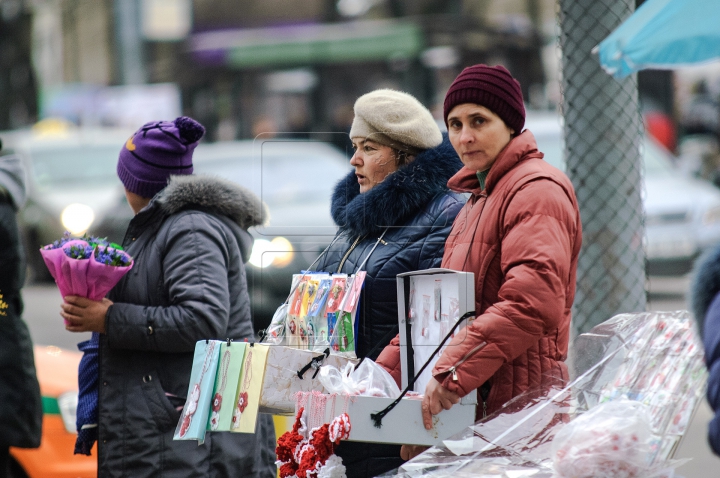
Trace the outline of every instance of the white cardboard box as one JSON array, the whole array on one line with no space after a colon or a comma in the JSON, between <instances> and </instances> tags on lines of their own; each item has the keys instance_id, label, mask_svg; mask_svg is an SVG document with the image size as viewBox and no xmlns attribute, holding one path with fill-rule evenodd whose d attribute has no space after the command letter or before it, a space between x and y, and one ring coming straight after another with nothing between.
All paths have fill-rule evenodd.
<instances>
[{"instance_id":1,"label":"white cardboard box","mask_svg":"<svg viewBox=\"0 0 720 478\"><path fill-rule=\"evenodd\" d=\"M427 360L460 316L475 309L474 274L470 272L461 272L440 268L402 273L397 276L398 318L400 336L401 368L402 388L406 387L410 378L412 378ZM425 387L432 376L432 369L439 357L439 352L411 389L424 394ZM429 296L430 317L427 324L427 333L423 335L423 318L425 302L423 296ZM439 304L435 299L435 289L436 281L440 281L441 289L441 299ZM439 305L440 321L435 319L435 305ZM456 309L453 313L450 306L453 298L457 301ZM410 308L414 308L415 316L409 321ZM443 314L447 314L447 323L443 323ZM455 334L463 332L459 329ZM473 418L468 424L475 422ZM410 292L415 288L415 293Z\"/></svg>"},{"instance_id":2,"label":"white cardboard box","mask_svg":"<svg viewBox=\"0 0 720 478\"><path fill-rule=\"evenodd\" d=\"M383 418L381 428L375 427L370 415L383 409L392 403L395 399L374 397L337 395L325 395L324 417L325 423L329 423L332 419L345 411L349 415L352 428L348 441L431 446L436 444L474 423L476 406L475 394L470 394L449 410L445 410L433 417L433 427L430 431L424 428L421 412L421 400L417 398L404 398ZM309 395L307 406L309 411L313 409L312 400L318 397Z\"/></svg>"},{"instance_id":3,"label":"white cardboard box","mask_svg":"<svg viewBox=\"0 0 720 478\"><path fill-rule=\"evenodd\" d=\"M315 369L308 369L301 380L296 372L300 370L314 358L324 355L322 353L282 346L269 346L268 356L260 399L259 411L263 413L282 414L295 414L296 393L300 391L305 392L318 391L326 394L327 391L319 380L313 377ZM331 354L325 358L319 365L332 365L342 370L351 359Z\"/></svg>"}]
</instances>

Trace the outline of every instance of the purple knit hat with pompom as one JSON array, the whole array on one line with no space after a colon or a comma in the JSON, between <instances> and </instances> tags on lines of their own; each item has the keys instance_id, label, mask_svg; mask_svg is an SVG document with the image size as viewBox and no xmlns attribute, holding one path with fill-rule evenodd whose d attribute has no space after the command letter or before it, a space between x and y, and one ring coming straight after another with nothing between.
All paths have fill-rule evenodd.
<instances>
[{"instance_id":1,"label":"purple knit hat with pompom","mask_svg":"<svg viewBox=\"0 0 720 478\"><path fill-rule=\"evenodd\" d=\"M188 175L193 173L192 153L205 132L205 127L190 117L179 117L172 121L160 121L147 123L130 137L120 151L117 167L117 174L126 189L142 197L151 198L165 187L171 175Z\"/></svg>"}]
</instances>

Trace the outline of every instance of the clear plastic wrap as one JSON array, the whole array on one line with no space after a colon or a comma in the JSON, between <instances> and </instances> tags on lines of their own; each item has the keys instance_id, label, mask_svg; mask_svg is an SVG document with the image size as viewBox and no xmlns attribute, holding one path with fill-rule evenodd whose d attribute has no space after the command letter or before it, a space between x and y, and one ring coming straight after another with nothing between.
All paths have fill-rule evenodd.
<instances>
[{"instance_id":1,"label":"clear plastic wrap","mask_svg":"<svg viewBox=\"0 0 720 478\"><path fill-rule=\"evenodd\" d=\"M600 404L567 424L556 435L552 443L552 455L554 468L559 478L635 478L643 476L651 467L651 437L650 412L648 406L636 401L621 399Z\"/></svg>"},{"instance_id":2,"label":"clear plastic wrap","mask_svg":"<svg viewBox=\"0 0 720 478\"><path fill-rule=\"evenodd\" d=\"M640 474L627 476L656 478L672 476L672 469L682 463L672 457L704 392L707 373L704 365L702 348L693 320L687 311L653 312L618 315L576 338L570 347L569 380L556 376L546 376L543 382L550 385L542 389L532 389L508 402L498 411L414 458L399 468L382 476L463 477L467 476L557 478L553 462L554 439L576 420L594 410L600 405L615 402L634 401L647 412L649 427L647 440L646 467ZM619 451L616 460L624 455Z\"/></svg>"},{"instance_id":3,"label":"clear plastic wrap","mask_svg":"<svg viewBox=\"0 0 720 478\"><path fill-rule=\"evenodd\" d=\"M286 302L279 307L274 314L270 324L266 330L266 334L262 342L269 345L286 345L286 321L288 317L289 304Z\"/></svg>"},{"instance_id":4,"label":"clear plastic wrap","mask_svg":"<svg viewBox=\"0 0 720 478\"><path fill-rule=\"evenodd\" d=\"M355 364L349 363L341 370L331 365L324 365L319 369L318 379L329 393L393 398L397 398L400 394L400 389L390 374L383 368L370 359L364 359L355 370Z\"/></svg>"}]
</instances>

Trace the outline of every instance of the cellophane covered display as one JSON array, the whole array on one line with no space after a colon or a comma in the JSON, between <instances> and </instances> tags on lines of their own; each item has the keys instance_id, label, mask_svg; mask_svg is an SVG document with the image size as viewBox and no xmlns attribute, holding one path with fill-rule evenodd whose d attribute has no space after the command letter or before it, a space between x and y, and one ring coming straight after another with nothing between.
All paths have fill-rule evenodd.
<instances>
[{"instance_id":1,"label":"cellophane covered display","mask_svg":"<svg viewBox=\"0 0 720 478\"><path fill-rule=\"evenodd\" d=\"M585 478L611 477L638 478L669 477L681 462L672 458L704 393L707 373L703 360L703 350L693 320L687 311L670 312L650 312L618 315L576 338L571 347L568 362L570 381L556 377L551 388L530 390L507 403L500 410L407 462L402 467L383 476L482 477ZM623 416L633 418L618 421Z\"/></svg>"},{"instance_id":2,"label":"cellophane covered display","mask_svg":"<svg viewBox=\"0 0 720 478\"><path fill-rule=\"evenodd\" d=\"M305 272L294 275L290 295L287 301L278 308L274 315L263 342L269 345L280 345L303 350L309 350L320 353L327 349L338 355L355 359L355 337L357 330L355 323L358 310L358 304L366 272L360 271L353 275L341 274L330 275L324 272Z\"/></svg>"}]
</instances>

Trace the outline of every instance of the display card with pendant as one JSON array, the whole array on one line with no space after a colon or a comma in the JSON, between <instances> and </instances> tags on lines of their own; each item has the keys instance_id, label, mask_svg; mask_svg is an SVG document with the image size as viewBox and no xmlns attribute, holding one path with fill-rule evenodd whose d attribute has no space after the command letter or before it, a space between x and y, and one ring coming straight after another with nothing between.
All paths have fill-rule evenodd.
<instances>
[{"instance_id":1,"label":"display card with pendant","mask_svg":"<svg viewBox=\"0 0 720 478\"><path fill-rule=\"evenodd\" d=\"M226 341L221 344L219 362L208 425L208 431L229 431L231 427L231 422L236 403L246 348L249 345L245 342L234 342Z\"/></svg>"},{"instance_id":2,"label":"display card with pendant","mask_svg":"<svg viewBox=\"0 0 720 478\"><path fill-rule=\"evenodd\" d=\"M314 332L309 335L309 349L313 350L317 347L325 347L329 346L328 335L327 315L324 313L328 296L331 288L332 281L329 277L321 279L315 299L310 307L308 314L308 327Z\"/></svg>"},{"instance_id":3,"label":"display card with pendant","mask_svg":"<svg viewBox=\"0 0 720 478\"><path fill-rule=\"evenodd\" d=\"M290 307L287 319L286 342L288 346L295 347L299 347L301 343L300 336L299 323L303 299L307 285L310 279L309 275L303 274L298 274L298 284L293 293L290 303Z\"/></svg>"},{"instance_id":4,"label":"display card with pendant","mask_svg":"<svg viewBox=\"0 0 720 478\"><path fill-rule=\"evenodd\" d=\"M269 346L256 343L246 347L243 367L239 383L238 397L232 419L230 431L242 433L255 433L260 397L262 389Z\"/></svg>"},{"instance_id":5,"label":"display card with pendant","mask_svg":"<svg viewBox=\"0 0 720 478\"><path fill-rule=\"evenodd\" d=\"M304 349L308 349L309 339L309 333L308 314L311 306L317 295L319 282L314 275L308 280L305 288L305 292L301 301L301 309L298 318L299 340L300 338L299 348Z\"/></svg>"},{"instance_id":6,"label":"display card with pendant","mask_svg":"<svg viewBox=\"0 0 720 478\"><path fill-rule=\"evenodd\" d=\"M203 340L196 343L187 399L173 437L174 440L196 440L203 444L206 431L220 353L220 349L223 342L211 340L207 341Z\"/></svg>"}]
</instances>

